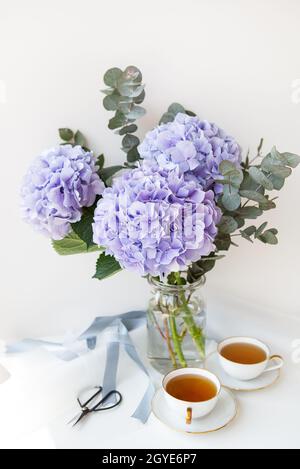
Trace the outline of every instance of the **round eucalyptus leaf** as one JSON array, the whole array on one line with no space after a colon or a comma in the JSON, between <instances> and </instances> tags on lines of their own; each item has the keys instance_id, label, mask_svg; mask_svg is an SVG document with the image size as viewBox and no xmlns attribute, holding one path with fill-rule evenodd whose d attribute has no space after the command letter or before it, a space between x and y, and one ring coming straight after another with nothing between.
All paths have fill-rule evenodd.
<instances>
[{"instance_id":1,"label":"round eucalyptus leaf","mask_svg":"<svg viewBox=\"0 0 300 469\"><path fill-rule=\"evenodd\" d=\"M284 185L285 181L285 179L279 176L273 175L275 174L270 174L269 178L271 181L275 190L281 190Z\"/></svg>"},{"instance_id":2,"label":"round eucalyptus leaf","mask_svg":"<svg viewBox=\"0 0 300 469\"><path fill-rule=\"evenodd\" d=\"M140 106L133 106L131 110L127 116L130 119L137 119L145 115L145 111L146 112L144 108Z\"/></svg>"},{"instance_id":3,"label":"round eucalyptus leaf","mask_svg":"<svg viewBox=\"0 0 300 469\"><path fill-rule=\"evenodd\" d=\"M119 130L119 135L124 135L129 133L133 133L136 132L137 128L138 128L135 124L131 124L131 125L126 126Z\"/></svg>"},{"instance_id":4,"label":"round eucalyptus leaf","mask_svg":"<svg viewBox=\"0 0 300 469\"><path fill-rule=\"evenodd\" d=\"M177 103L173 103L169 106L168 111L168 112L173 114L174 115L178 114L179 113L185 113L185 109L181 104Z\"/></svg>"},{"instance_id":5,"label":"round eucalyptus leaf","mask_svg":"<svg viewBox=\"0 0 300 469\"><path fill-rule=\"evenodd\" d=\"M135 137L137 136L130 134L126 134L122 140L122 149L126 152L127 152L133 148L133 147L138 146L140 142L138 137Z\"/></svg>"},{"instance_id":6,"label":"round eucalyptus leaf","mask_svg":"<svg viewBox=\"0 0 300 469\"><path fill-rule=\"evenodd\" d=\"M144 101L145 97L145 90L141 90L143 91L137 96L132 98L135 104L140 104Z\"/></svg>"},{"instance_id":7,"label":"round eucalyptus leaf","mask_svg":"<svg viewBox=\"0 0 300 469\"><path fill-rule=\"evenodd\" d=\"M103 79L105 84L110 87L115 88L119 79L122 75L122 70L118 68L110 68L105 74Z\"/></svg>"},{"instance_id":8,"label":"round eucalyptus leaf","mask_svg":"<svg viewBox=\"0 0 300 469\"><path fill-rule=\"evenodd\" d=\"M272 173L273 175L284 179L291 175L292 171L291 168L285 166L279 165L269 165L268 167L268 171Z\"/></svg>"},{"instance_id":9,"label":"round eucalyptus leaf","mask_svg":"<svg viewBox=\"0 0 300 469\"><path fill-rule=\"evenodd\" d=\"M259 203L263 203L262 204L267 202L267 200L265 196L258 192L254 191L241 190L240 193L241 196L247 199L252 200Z\"/></svg>"},{"instance_id":10,"label":"round eucalyptus leaf","mask_svg":"<svg viewBox=\"0 0 300 469\"><path fill-rule=\"evenodd\" d=\"M240 195L237 193L231 193L228 191L223 190L225 191L224 192L221 201L222 199L222 203L226 210L230 211L234 211L238 209L240 205L241 201ZM225 185L225 187L224 189L227 187Z\"/></svg>"},{"instance_id":11,"label":"round eucalyptus leaf","mask_svg":"<svg viewBox=\"0 0 300 469\"><path fill-rule=\"evenodd\" d=\"M219 222L218 228L219 232L226 234L229 234L233 232L238 228L238 224L236 220L233 217L229 216L223 216L220 223Z\"/></svg>"},{"instance_id":12,"label":"round eucalyptus leaf","mask_svg":"<svg viewBox=\"0 0 300 469\"><path fill-rule=\"evenodd\" d=\"M165 112L167 113L164 113L159 122L159 124L163 124L167 123L172 122L174 121L174 117L175 117L173 113Z\"/></svg>"},{"instance_id":13,"label":"round eucalyptus leaf","mask_svg":"<svg viewBox=\"0 0 300 469\"><path fill-rule=\"evenodd\" d=\"M283 153L281 155L287 165L293 168L296 168L300 162L300 157L299 155L287 152Z\"/></svg>"},{"instance_id":14,"label":"round eucalyptus leaf","mask_svg":"<svg viewBox=\"0 0 300 469\"><path fill-rule=\"evenodd\" d=\"M278 240L276 236L271 230L268 230L259 236L258 237L259 240L265 243L269 244L274 245L278 244Z\"/></svg>"},{"instance_id":15,"label":"round eucalyptus leaf","mask_svg":"<svg viewBox=\"0 0 300 469\"><path fill-rule=\"evenodd\" d=\"M112 94L104 97L103 101L103 105L106 110L111 111L116 111L118 108L119 103L120 99L120 96L116 94Z\"/></svg>"},{"instance_id":16,"label":"round eucalyptus leaf","mask_svg":"<svg viewBox=\"0 0 300 469\"><path fill-rule=\"evenodd\" d=\"M140 155L136 146L132 148L127 152L127 160L129 163L133 163L139 160L140 159Z\"/></svg>"},{"instance_id":17,"label":"round eucalyptus leaf","mask_svg":"<svg viewBox=\"0 0 300 469\"><path fill-rule=\"evenodd\" d=\"M126 122L126 116L122 113L118 111L117 111L114 117L109 120L109 122L108 127L113 130L123 126Z\"/></svg>"},{"instance_id":18,"label":"round eucalyptus leaf","mask_svg":"<svg viewBox=\"0 0 300 469\"><path fill-rule=\"evenodd\" d=\"M258 168L253 166L249 168L249 173L253 180L264 187L265 189L269 190L273 190L273 185L270 179L265 175L263 171Z\"/></svg>"},{"instance_id":19,"label":"round eucalyptus leaf","mask_svg":"<svg viewBox=\"0 0 300 469\"><path fill-rule=\"evenodd\" d=\"M131 66L133 65L126 67L126 68L123 73L123 76L125 80L127 80L137 82L141 82L142 80L142 74L140 70L135 66Z\"/></svg>"},{"instance_id":20,"label":"round eucalyptus leaf","mask_svg":"<svg viewBox=\"0 0 300 469\"><path fill-rule=\"evenodd\" d=\"M260 216L261 216L263 212L262 209L259 208L254 206L249 206L247 207L243 207L239 209L238 213L240 217L248 219L255 219Z\"/></svg>"}]
</instances>

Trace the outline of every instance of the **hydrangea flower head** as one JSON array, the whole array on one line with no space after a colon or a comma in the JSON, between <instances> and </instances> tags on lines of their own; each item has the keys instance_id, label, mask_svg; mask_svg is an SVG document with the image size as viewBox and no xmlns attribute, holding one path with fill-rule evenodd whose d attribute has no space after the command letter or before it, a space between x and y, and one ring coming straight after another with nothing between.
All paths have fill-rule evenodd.
<instances>
[{"instance_id":1,"label":"hydrangea flower head","mask_svg":"<svg viewBox=\"0 0 300 469\"><path fill-rule=\"evenodd\" d=\"M214 182L222 177L219 170L219 166L222 160L228 160L239 166L241 162L241 153L240 148L236 141L216 125L207 121L202 121L197 117L192 117L182 113L178 113L173 122L160 125L146 134L145 138L138 148L140 156L150 163L158 164L161 169L166 170L171 170L178 166L181 173L185 173L188 178L196 178L202 186L204 190L213 189L216 194L222 193L222 185Z\"/></svg>"},{"instance_id":2,"label":"hydrangea flower head","mask_svg":"<svg viewBox=\"0 0 300 469\"><path fill-rule=\"evenodd\" d=\"M81 146L61 145L44 152L33 162L25 176L21 190L21 206L24 219L35 227L39 231L55 240L62 239L70 231L70 224L80 220L82 212L82 207L87 207L93 205L97 195L102 193L105 187L98 175L95 157L91 152L83 150Z\"/></svg>"},{"instance_id":3,"label":"hydrangea flower head","mask_svg":"<svg viewBox=\"0 0 300 469\"><path fill-rule=\"evenodd\" d=\"M220 210L216 207L212 191L203 191L199 184L193 180L187 181L177 168L163 175L156 166L150 167L142 165L138 168L131 170L116 178L111 188L106 188L98 202L94 216L93 235L94 243L106 247L106 253L114 256L123 268L133 270L142 275L163 276L175 271L184 270L193 262L215 250L214 239L217 233L216 226L220 219Z\"/></svg>"}]
</instances>

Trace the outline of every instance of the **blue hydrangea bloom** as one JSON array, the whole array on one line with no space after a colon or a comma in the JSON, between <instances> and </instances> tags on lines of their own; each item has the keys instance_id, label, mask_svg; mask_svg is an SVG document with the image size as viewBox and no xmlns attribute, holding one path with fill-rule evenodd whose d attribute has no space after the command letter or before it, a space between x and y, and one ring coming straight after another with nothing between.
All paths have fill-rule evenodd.
<instances>
[{"instance_id":1,"label":"blue hydrangea bloom","mask_svg":"<svg viewBox=\"0 0 300 469\"><path fill-rule=\"evenodd\" d=\"M216 125L207 121L202 121L197 117L192 117L182 113L178 113L173 122L161 125L146 134L145 138L138 148L141 157L148 161L148 164L157 163L162 170L171 170L178 165L181 172L186 174L186 178L196 178L202 186L204 190L213 189L216 194L222 193L222 185L214 182L222 177L219 171L219 164L224 160L228 160L239 166L241 162L241 151L239 146L233 138L229 136L221 129Z\"/></svg>"},{"instance_id":2,"label":"blue hydrangea bloom","mask_svg":"<svg viewBox=\"0 0 300 469\"><path fill-rule=\"evenodd\" d=\"M97 173L96 160L92 153L84 150L81 146L61 145L44 152L33 162L26 175L21 190L21 206L24 219L35 227L39 231L55 240L63 239L70 230L70 224L80 220L82 212L82 207L87 207L93 205L97 195L102 193L105 187Z\"/></svg>"},{"instance_id":3,"label":"blue hydrangea bloom","mask_svg":"<svg viewBox=\"0 0 300 469\"><path fill-rule=\"evenodd\" d=\"M217 231L216 225L220 220L221 214L215 203L213 191L203 191L200 184L193 180L187 181L177 168L164 174L155 166L148 167L142 164L139 168L131 170L116 178L111 188L106 188L97 204L94 216L93 233L94 243L106 247L106 253L114 256L123 268L132 270L142 275L163 276L171 272L185 270L188 265L215 250L214 241Z\"/></svg>"}]
</instances>

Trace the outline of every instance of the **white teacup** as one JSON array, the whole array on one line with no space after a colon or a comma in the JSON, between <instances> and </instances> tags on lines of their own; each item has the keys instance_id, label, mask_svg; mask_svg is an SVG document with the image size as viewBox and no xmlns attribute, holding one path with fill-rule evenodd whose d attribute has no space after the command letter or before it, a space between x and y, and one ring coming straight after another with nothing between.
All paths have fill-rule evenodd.
<instances>
[{"instance_id":1,"label":"white teacup","mask_svg":"<svg viewBox=\"0 0 300 469\"><path fill-rule=\"evenodd\" d=\"M273 371L279 369L283 366L284 362L283 358L278 355L271 355L270 348L262 342L254 338L244 337L234 337L223 340L218 346L218 354L220 363L226 373L234 378L242 381L246 381L254 379L258 377L263 373ZM266 360L253 364L243 364L232 361L222 355L222 349L226 346L235 343L245 343L254 345L260 348L266 353ZM272 365L272 364L276 359L277 363Z\"/></svg>"},{"instance_id":2,"label":"white teacup","mask_svg":"<svg viewBox=\"0 0 300 469\"><path fill-rule=\"evenodd\" d=\"M162 384L167 405L180 417L185 419L187 424L191 423L193 418L195 419L203 417L209 414L213 410L217 403L221 387L219 379L212 373L206 370L195 368L181 368L172 371L163 378ZM178 376L186 375L194 375L207 378L209 380L216 386L216 395L212 398L206 401L196 402L192 402L186 401L176 398L167 392L166 388L169 381Z\"/></svg>"}]
</instances>

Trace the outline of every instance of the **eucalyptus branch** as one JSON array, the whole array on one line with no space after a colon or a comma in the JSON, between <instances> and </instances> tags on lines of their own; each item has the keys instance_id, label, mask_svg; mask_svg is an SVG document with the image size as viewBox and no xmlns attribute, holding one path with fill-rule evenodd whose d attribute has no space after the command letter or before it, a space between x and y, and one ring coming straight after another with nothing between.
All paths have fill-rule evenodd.
<instances>
[{"instance_id":1,"label":"eucalyptus branch","mask_svg":"<svg viewBox=\"0 0 300 469\"><path fill-rule=\"evenodd\" d=\"M249 166L252 165L255 160L261 157L261 152L264 140L265 139L261 138L257 149L257 155L249 162Z\"/></svg>"},{"instance_id":2,"label":"eucalyptus branch","mask_svg":"<svg viewBox=\"0 0 300 469\"><path fill-rule=\"evenodd\" d=\"M137 130L136 120L144 116L146 112L144 108L140 106L145 97L144 85L142 83L142 75L139 69L134 66L129 66L123 71L118 68L109 69L104 76L104 83L109 87L102 92L106 95L103 100L103 105L107 111L115 111L115 115L109 120L108 127L123 137L122 142L122 150L127 154L127 166L134 166L135 162L140 159L138 148L140 141L138 137L134 134Z\"/></svg>"}]
</instances>

